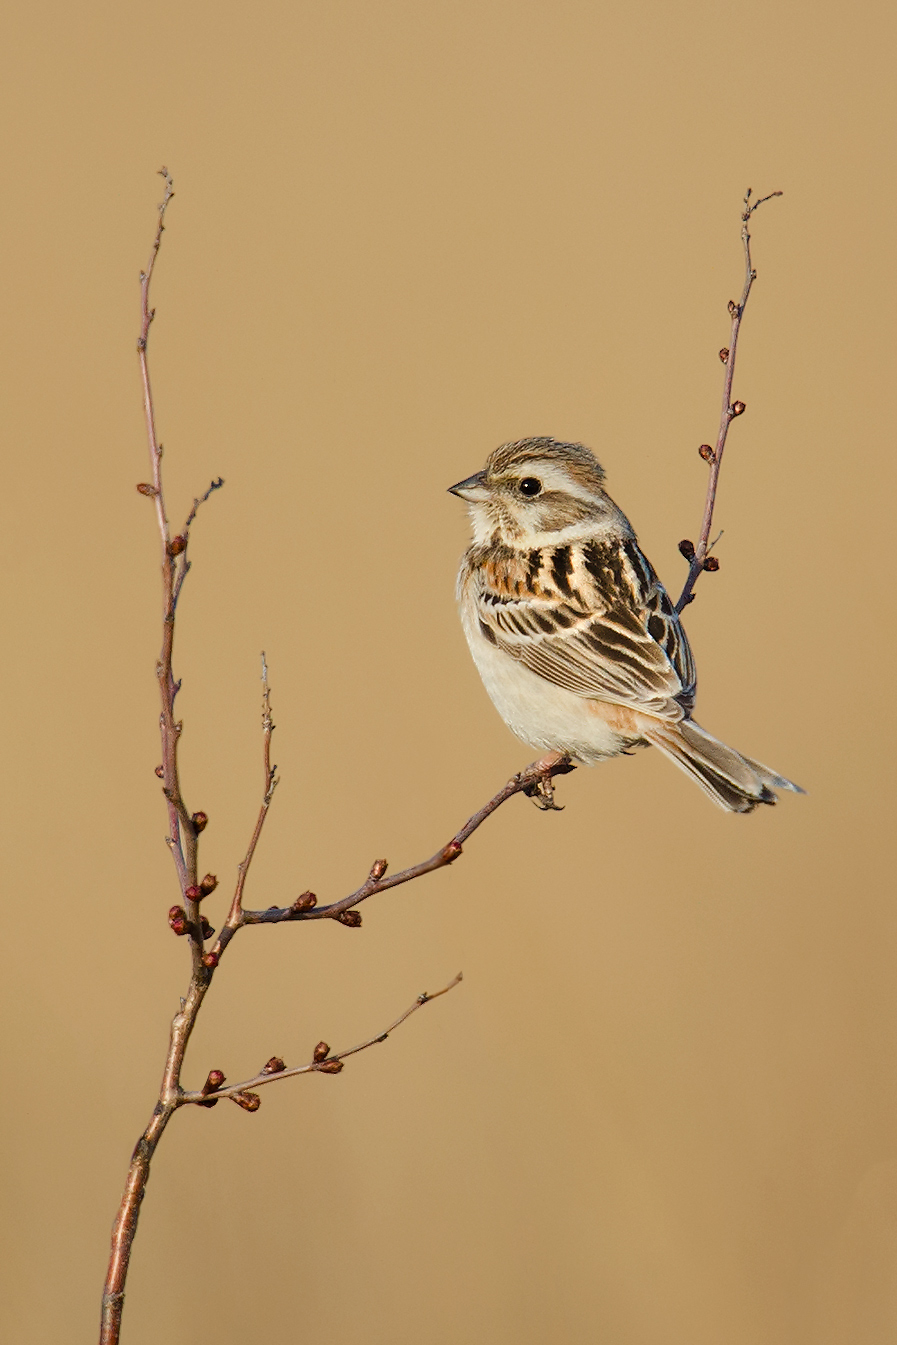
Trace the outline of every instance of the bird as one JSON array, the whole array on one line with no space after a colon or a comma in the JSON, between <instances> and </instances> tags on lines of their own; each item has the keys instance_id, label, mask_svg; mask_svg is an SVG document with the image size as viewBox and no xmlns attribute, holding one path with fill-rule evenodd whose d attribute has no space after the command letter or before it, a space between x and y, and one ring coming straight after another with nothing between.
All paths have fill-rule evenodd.
<instances>
[{"instance_id":1,"label":"bird","mask_svg":"<svg viewBox=\"0 0 897 1345\"><path fill-rule=\"evenodd\" d=\"M715 803L729 812L749 813L759 805L777 803L776 789L805 793L798 785L713 737L693 719L697 682L695 661L678 612L639 544L629 520L605 490L605 473L589 447L536 436L503 444L490 453L485 468L448 489L468 504L474 537L460 564L456 590L465 637L486 690L505 723L525 743L544 752L546 767L561 760L590 765L653 744L690 776Z\"/></svg>"}]
</instances>

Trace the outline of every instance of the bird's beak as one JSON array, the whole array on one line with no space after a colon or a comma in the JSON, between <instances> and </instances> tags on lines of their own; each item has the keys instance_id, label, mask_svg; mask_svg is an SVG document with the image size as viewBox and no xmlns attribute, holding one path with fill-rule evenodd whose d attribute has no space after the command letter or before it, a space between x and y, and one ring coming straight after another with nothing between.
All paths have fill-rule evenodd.
<instances>
[{"instance_id":1,"label":"bird's beak","mask_svg":"<svg viewBox=\"0 0 897 1345\"><path fill-rule=\"evenodd\" d=\"M487 498L488 492L485 482L485 472L481 471L458 483L449 488L449 492L469 502L481 502Z\"/></svg>"}]
</instances>

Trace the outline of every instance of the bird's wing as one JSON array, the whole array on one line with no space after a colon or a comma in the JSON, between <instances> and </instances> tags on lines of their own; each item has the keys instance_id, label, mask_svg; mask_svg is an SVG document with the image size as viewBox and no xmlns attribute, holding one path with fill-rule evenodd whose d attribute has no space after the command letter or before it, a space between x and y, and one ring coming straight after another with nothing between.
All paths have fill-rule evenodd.
<instances>
[{"instance_id":1,"label":"bird's wing","mask_svg":"<svg viewBox=\"0 0 897 1345\"><path fill-rule=\"evenodd\" d=\"M664 718L679 718L694 705L696 678L690 647L670 599L634 540L552 548L541 555L537 573L530 553L526 582L512 581L507 564L496 574L487 561L478 567L473 588L482 635L524 666L556 685L581 696L622 705Z\"/></svg>"}]
</instances>

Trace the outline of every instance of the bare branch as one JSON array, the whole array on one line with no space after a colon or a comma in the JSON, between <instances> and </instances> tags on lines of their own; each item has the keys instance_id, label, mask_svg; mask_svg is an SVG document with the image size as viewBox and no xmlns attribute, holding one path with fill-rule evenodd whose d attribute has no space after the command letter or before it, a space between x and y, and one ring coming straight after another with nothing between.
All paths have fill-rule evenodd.
<instances>
[{"instance_id":1,"label":"bare branch","mask_svg":"<svg viewBox=\"0 0 897 1345\"><path fill-rule=\"evenodd\" d=\"M700 535L697 545L686 541L680 542L680 549L690 562L688 575L675 610L680 613L694 598L693 590L699 576L704 569L718 569L718 563L708 564L712 545L709 541L720 471L729 427L733 419L742 414L746 408L743 402L732 402L732 387L739 334L746 305L757 274L752 265L749 226L751 217L761 204L784 193L777 191L750 203L751 191L749 187L743 201L741 234L745 263L745 280L740 302L730 301L728 306L731 319L730 345L719 352L725 367L721 416L715 448L703 444L699 450L701 457L710 464L710 472Z\"/></svg>"},{"instance_id":2,"label":"bare branch","mask_svg":"<svg viewBox=\"0 0 897 1345\"><path fill-rule=\"evenodd\" d=\"M575 768L567 757L552 753L556 760L547 757L530 765L516 775L480 809L472 815L451 839L428 859L390 876L386 876L387 861L376 860L367 879L359 889L335 903L318 907L314 894L304 893L288 907L272 907L266 910L243 910L237 923L232 925L230 916L213 950L220 955L238 928L244 925L257 925L332 918L336 919L372 896L411 881L454 863L462 855L464 843L500 806L516 795L523 793L538 800L551 792L551 780L558 775L570 773Z\"/></svg>"},{"instance_id":3,"label":"bare branch","mask_svg":"<svg viewBox=\"0 0 897 1345\"><path fill-rule=\"evenodd\" d=\"M276 775L276 766L272 766L270 757L271 739L275 727L272 720L266 656L263 650L261 657L263 695L262 701L263 755L264 785L263 796L259 812L246 854L238 867L238 877L228 917L217 942L204 959L207 966L216 966L224 949L237 929L245 922L242 907L242 897L248 872L258 844L275 789L280 779Z\"/></svg>"},{"instance_id":4,"label":"bare branch","mask_svg":"<svg viewBox=\"0 0 897 1345\"><path fill-rule=\"evenodd\" d=\"M194 499L192 507L188 515L181 533L171 541L170 548L173 554L181 556L180 564L174 579L173 598L173 607L176 609L182 587L186 577L191 568L191 564L186 555L190 537L190 530L201 505L207 501L213 492L224 486L224 479L219 477L213 480L208 488L201 497Z\"/></svg>"},{"instance_id":5,"label":"bare branch","mask_svg":"<svg viewBox=\"0 0 897 1345\"><path fill-rule=\"evenodd\" d=\"M223 1098L245 1096L248 1090L254 1090L270 1083L311 1073L333 1073L340 1072L332 1067L351 1056L387 1040L391 1033L424 1005L447 993L458 985L463 979L463 974L459 973L446 986L437 992L420 994L412 1005L378 1035L370 1038L355 1046L336 1053L330 1053L324 1042L315 1051L313 1060L305 1065L289 1069L283 1068L283 1062L275 1057L253 1078L226 1088L211 1088L208 1081L200 1092L184 1092L180 1099L180 1105L191 1104L210 1106L210 1097L217 1101Z\"/></svg>"}]
</instances>

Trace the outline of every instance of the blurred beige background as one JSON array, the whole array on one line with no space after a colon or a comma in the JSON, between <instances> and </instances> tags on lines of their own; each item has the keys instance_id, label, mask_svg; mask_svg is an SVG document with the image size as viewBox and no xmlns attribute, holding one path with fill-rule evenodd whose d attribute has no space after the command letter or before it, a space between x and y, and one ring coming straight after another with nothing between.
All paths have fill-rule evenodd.
<instances>
[{"instance_id":1,"label":"blurred beige background","mask_svg":"<svg viewBox=\"0 0 897 1345\"><path fill-rule=\"evenodd\" d=\"M745 188L786 191L755 220L756 284L734 387L749 409L732 431L719 504L721 573L703 578L687 620L700 668L699 718L713 731L805 784L810 794L745 819L723 815L657 753L578 772L559 786L564 813L545 816L516 799L472 841L458 866L367 905L360 933L331 924L243 933L226 959L187 1059L190 1085L214 1066L243 1078L275 1052L300 1062L319 1038L349 1046L463 967L465 984L343 1073L270 1088L256 1117L229 1106L177 1116L159 1150L137 1241L124 1325L126 1345L313 1341L318 1345L824 1345L892 1342L897 1334L897 917L893 897L892 627L894 270L894 14L886 4L502 3L498 0L64 5L37 2L7 12L3 55L2 370L4 609L3 1338L26 1345L94 1339L111 1225L129 1154L153 1104L171 1014L186 980L186 950L165 927L174 889L156 766L157 546L150 506L133 489L147 474L136 357L138 274L149 248L164 161L177 186L157 277L152 362L174 519L216 473L228 482L198 520L178 646L187 802L210 813L201 864L231 881L258 808L258 651L269 652L282 783L250 886L251 905L350 891L381 852L396 866L425 857L529 757L492 711L469 659L454 611L453 580L468 523L446 488L505 439L546 432L593 445L653 561L674 590L685 575L676 542L697 532L707 472L695 450L716 428L727 305L742 284L737 208Z\"/></svg>"}]
</instances>

